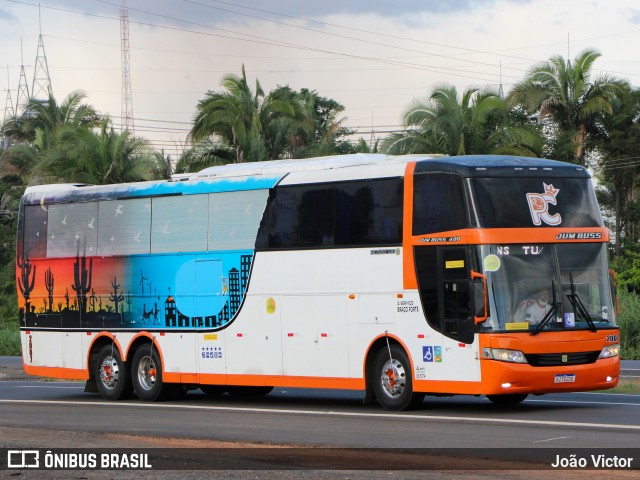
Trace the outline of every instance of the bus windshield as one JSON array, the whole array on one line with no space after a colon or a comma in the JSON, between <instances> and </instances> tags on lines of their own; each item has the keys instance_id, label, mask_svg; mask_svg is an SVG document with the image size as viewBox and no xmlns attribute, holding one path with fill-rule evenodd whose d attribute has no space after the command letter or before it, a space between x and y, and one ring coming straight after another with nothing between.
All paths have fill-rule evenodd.
<instances>
[{"instance_id":1,"label":"bus windshield","mask_svg":"<svg viewBox=\"0 0 640 480\"><path fill-rule=\"evenodd\" d=\"M543 321L543 330L602 328L615 325L615 312L608 277L606 243L572 243L568 244L536 244L482 245L478 247L483 269L488 281L490 316L481 326L486 330L537 330Z\"/></svg>"}]
</instances>

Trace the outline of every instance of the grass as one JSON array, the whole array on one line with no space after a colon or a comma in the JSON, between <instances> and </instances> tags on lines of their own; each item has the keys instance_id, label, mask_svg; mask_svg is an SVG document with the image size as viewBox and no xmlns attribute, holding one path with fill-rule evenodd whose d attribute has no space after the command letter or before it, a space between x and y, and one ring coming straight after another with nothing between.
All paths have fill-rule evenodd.
<instances>
[{"instance_id":1,"label":"grass","mask_svg":"<svg viewBox=\"0 0 640 480\"><path fill-rule=\"evenodd\" d=\"M0 322L0 356L18 356L21 354L20 347L20 334L18 325L7 322Z\"/></svg>"},{"instance_id":2,"label":"grass","mask_svg":"<svg viewBox=\"0 0 640 480\"><path fill-rule=\"evenodd\" d=\"M640 394L640 379L632 378L633 379L625 378L621 378L618 384L615 388L601 391L603 393L631 394Z\"/></svg>"}]
</instances>

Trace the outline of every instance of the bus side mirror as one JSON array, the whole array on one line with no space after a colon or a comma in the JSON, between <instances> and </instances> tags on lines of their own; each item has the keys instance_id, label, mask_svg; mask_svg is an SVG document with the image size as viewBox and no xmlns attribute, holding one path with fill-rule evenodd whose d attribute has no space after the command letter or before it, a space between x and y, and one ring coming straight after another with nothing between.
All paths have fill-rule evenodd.
<instances>
[{"instance_id":1,"label":"bus side mirror","mask_svg":"<svg viewBox=\"0 0 640 480\"><path fill-rule=\"evenodd\" d=\"M616 276L614 269L609 269L608 274L609 272L609 278L611 294L615 305L615 311L616 317L620 315L620 310L618 297L617 293L617 289Z\"/></svg>"},{"instance_id":2,"label":"bus side mirror","mask_svg":"<svg viewBox=\"0 0 640 480\"><path fill-rule=\"evenodd\" d=\"M488 317L488 304L487 283L487 279L485 275L471 270L472 289L474 302L473 304L474 312L474 323L477 324L484 322Z\"/></svg>"}]
</instances>

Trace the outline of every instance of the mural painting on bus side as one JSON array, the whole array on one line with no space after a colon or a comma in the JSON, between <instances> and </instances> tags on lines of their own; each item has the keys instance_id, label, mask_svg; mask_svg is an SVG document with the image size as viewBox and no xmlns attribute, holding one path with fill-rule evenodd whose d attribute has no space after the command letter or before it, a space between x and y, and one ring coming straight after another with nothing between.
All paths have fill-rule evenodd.
<instances>
[{"instance_id":1,"label":"mural painting on bus side","mask_svg":"<svg viewBox=\"0 0 640 480\"><path fill-rule=\"evenodd\" d=\"M32 261L28 257L18 258L16 265L18 293L22 297L19 308L21 326L35 328L156 328L160 329L193 328L220 328L231 321L240 308L247 289L254 252L206 254L200 255L164 255L160 263L157 257L118 258L100 257L88 257L78 249L75 259L47 259L45 271L39 260ZM227 265L225 278L223 276L223 265Z\"/></svg>"}]
</instances>

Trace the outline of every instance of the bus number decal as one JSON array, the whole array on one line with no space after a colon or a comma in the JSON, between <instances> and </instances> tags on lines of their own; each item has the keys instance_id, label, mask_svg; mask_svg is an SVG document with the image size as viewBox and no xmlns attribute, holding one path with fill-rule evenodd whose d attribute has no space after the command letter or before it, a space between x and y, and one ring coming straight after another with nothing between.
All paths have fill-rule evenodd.
<instances>
[{"instance_id":1,"label":"bus number decal","mask_svg":"<svg viewBox=\"0 0 640 480\"><path fill-rule=\"evenodd\" d=\"M606 340L607 342L611 342L616 343L619 341L619 336L617 335L607 335Z\"/></svg>"}]
</instances>

